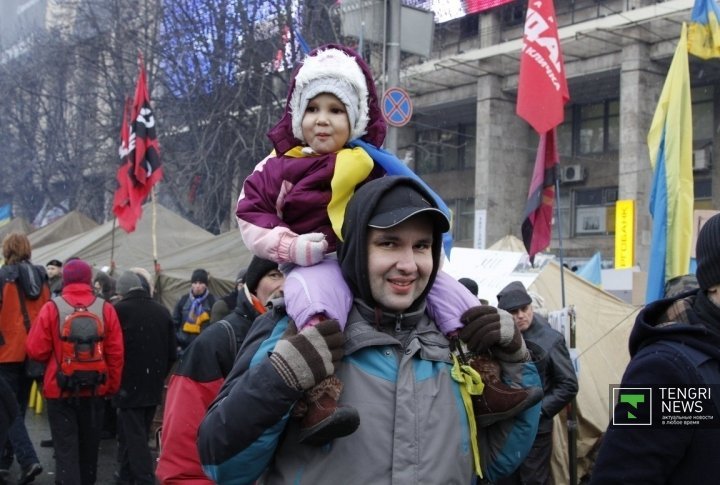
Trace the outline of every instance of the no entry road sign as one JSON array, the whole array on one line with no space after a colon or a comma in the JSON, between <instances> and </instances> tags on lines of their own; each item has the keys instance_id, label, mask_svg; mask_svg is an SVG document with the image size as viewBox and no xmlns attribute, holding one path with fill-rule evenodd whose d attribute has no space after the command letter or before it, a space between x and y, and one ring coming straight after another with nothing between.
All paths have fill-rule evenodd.
<instances>
[{"instance_id":1,"label":"no entry road sign","mask_svg":"<svg viewBox=\"0 0 720 485\"><path fill-rule=\"evenodd\" d=\"M386 91L382 99L382 113L386 122L392 126L399 127L405 126L411 119L413 108L410 98L407 92L400 88L392 87Z\"/></svg>"}]
</instances>

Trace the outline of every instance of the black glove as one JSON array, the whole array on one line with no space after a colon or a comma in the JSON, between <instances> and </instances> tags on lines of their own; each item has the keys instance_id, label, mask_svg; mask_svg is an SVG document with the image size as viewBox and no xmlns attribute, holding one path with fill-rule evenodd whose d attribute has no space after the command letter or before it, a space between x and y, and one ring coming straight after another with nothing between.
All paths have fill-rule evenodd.
<instances>
[{"instance_id":1,"label":"black glove","mask_svg":"<svg viewBox=\"0 0 720 485\"><path fill-rule=\"evenodd\" d=\"M298 334L294 324L289 325L288 330L278 342L270 357L271 362L288 386L300 391L308 390L327 376L333 374L336 366L344 355L343 347L344 337L337 320L326 320L314 326L307 326Z\"/></svg>"},{"instance_id":2,"label":"black glove","mask_svg":"<svg viewBox=\"0 0 720 485\"><path fill-rule=\"evenodd\" d=\"M465 326L459 331L459 336L467 345L470 350L476 353L482 353L490 350L498 359L508 362L519 362L527 360L528 354L523 338L512 317L509 313L491 306L484 305L471 308L461 316L461 321Z\"/></svg>"}]
</instances>

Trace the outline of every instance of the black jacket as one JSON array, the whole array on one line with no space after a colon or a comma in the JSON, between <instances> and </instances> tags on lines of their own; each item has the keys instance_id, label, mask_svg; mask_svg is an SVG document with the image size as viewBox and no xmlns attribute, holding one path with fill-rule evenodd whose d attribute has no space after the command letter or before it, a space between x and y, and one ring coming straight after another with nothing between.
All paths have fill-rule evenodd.
<instances>
[{"instance_id":1,"label":"black jacket","mask_svg":"<svg viewBox=\"0 0 720 485\"><path fill-rule=\"evenodd\" d=\"M720 308L711 303L703 291L696 291L675 298L657 301L645 307L638 316L630 337L630 361L623 376L621 387L636 387L686 386L695 387L712 385L714 409L707 410L707 414L714 414L716 421L720 418L720 390L717 385L720 381ZM716 483L720 428L716 426L702 429L689 427L667 428L652 426L610 426L603 440L592 476L592 483L601 484L695 484ZM660 402L653 397L653 414L661 410ZM627 410L619 406L615 410L616 417ZM702 357L698 359L687 359L690 354Z\"/></svg>"},{"instance_id":2,"label":"black jacket","mask_svg":"<svg viewBox=\"0 0 720 485\"><path fill-rule=\"evenodd\" d=\"M232 312L223 319L231 324L235 338L235 343L231 342L227 331L218 321L208 324L188 348L182 357L174 373L201 382L208 382L217 379L224 379L232 369L235 358L254 320L260 315L243 292L238 292L237 303Z\"/></svg>"},{"instance_id":3,"label":"black jacket","mask_svg":"<svg viewBox=\"0 0 720 485\"><path fill-rule=\"evenodd\" d=\"M136 289L128 292L126 296L114 305L122 329L125 352L125 363L123 370L120 390L113 398L114 405L119 408L146 407L160 404L165 379L177 357L175 336L172 318L167 308L152 299L145 289Z\"/></svg>"},{"instance_id":4,"label":"black jacket","mask_svg":"<svg viewBox=\"0 0 720 485\"><path fill-rule=\"evenodd\" d=\"M544 395L541 405L541 415L538 433L550 432L552 428L552 419L566 405L574 398L578 391L578 381L563 336L550 327L546 319L535 313L532 324L522 335L531 350L543 384Z\"/></svg>"}]
</instances>

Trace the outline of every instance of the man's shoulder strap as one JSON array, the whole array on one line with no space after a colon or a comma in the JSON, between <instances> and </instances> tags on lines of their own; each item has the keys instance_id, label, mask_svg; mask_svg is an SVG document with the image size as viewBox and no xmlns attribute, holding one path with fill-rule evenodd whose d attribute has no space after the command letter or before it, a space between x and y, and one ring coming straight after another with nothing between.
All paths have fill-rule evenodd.
<instances>
[{"instance_id":1,"label":"man's shoulder strap","mask_svg":"<svg viewBox=\"0 0 720 485\"><path fill-rule=\"evenodd\" d=\"M217 323L224 327L227 333L232 346L233 355L236 355L238 350L238 345L236 337L235 331L231 323L225 319L221 319Z\"/></svg>"}]
</instances>

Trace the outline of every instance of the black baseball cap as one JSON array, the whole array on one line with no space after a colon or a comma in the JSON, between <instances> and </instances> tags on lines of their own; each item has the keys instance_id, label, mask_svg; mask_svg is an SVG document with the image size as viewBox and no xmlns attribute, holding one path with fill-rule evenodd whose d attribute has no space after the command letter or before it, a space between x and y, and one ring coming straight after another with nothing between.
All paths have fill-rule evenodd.
<instances>
[{"instance_id":1,"label":"black baseball cap","mask_svg":"<svg viewBox=\"0 0 720 485\"><path fill-rule=\"evenodd\" d=\"M404 184L399 184L394 186L381 197L369 221L368 226L377 229L387 229L395 226L418 214L426 213L432 217L434 225L443 233L449 230L450 224L446 215L430 200L412 186Z\"/></svg>"}]
</instances>

